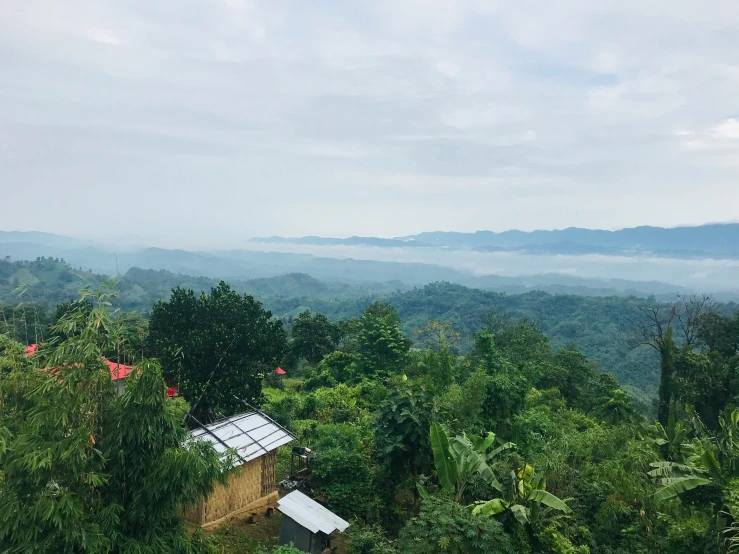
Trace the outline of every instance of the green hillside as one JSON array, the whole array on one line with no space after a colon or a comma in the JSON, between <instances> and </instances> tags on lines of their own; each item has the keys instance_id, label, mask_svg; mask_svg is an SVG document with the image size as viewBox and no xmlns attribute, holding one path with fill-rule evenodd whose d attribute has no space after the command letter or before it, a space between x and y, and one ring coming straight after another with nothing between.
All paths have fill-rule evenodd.
<instances>
[{"instance_id":1,"label":"green hillside","mask_svg":"<svg viewBox=\"0 0 739 554\"><path fill-rule=\"evenodd\" d=\"M240 293L253 295L277 316L286 319L293 318L306 309L326 314L333 321L359 316L366 307L376 300L387 302L398 310L406 335L411 337L430 320L449 322L461 335L460 347L463 352L470 348L472 334L483 326L492 313L514 320L527 319L538 322L556 349L574 344L626 386L634 387L649 396L655 396L657 383L657 357L647 346L633 347L638 305L646 301L635 297L607 297L552 294L536 291L519 294L507 294L485 291L447 283L437 283L410 290L397 282L358 286L322 281L304 274L289 274L277 277L231 282L232 287ZM79 289L87 285L98 287L107 277L74 269L58 260L42 258L31 262L0 261L0 301L11 307L23 302L34 306L33 316L27 315L28 321L42 326L47 323L55 305L76 297ZM218 279L195 277L168 272L132 268L119 280L120 306L125 311L135 311L146 317L155 302L169 297L172 289L178 286L197 291L208 290L217 285Z\"/></svg>"}]
</instances>

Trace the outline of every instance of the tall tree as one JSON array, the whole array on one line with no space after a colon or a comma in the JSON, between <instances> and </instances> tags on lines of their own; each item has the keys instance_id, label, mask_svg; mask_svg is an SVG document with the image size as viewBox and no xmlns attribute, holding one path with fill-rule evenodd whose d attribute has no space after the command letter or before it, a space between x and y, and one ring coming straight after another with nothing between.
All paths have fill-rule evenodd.
<instances>
[{"instance_id":1,"label":"tall tree","mask_svg":"<svg viewBox=\"0 0 739 554\"><path fill-rule=\"evenodd\" d=\"M531 384L524 373L507 358L496 345L495 337L487 331L483 330L475 335L475 346L474 359L479 360L480 367L489 375L486 385L486 399L483 405L483 415L487 426L498 426L498 429L505 428L509 423L513 415L523 408L526 394L530 388Z\"/></svg>"},{"instance_id":2,"label":"tall tree","mask_svg":"<svg viewBox=\"0 0 739 554\"><path fill-rule=\"evenodd\" d=\"M338 326L330 322L326 316L322 314L311 315L310 310L305 310L294 320L291 331L292 337L289 347L291 354L296 358L305 358L310 364L317 364L328 354L335 351L342 334Z\"/></svg>"},{"instance_id":3,"label":"tall tree","mask_svg":"<svg viewBox=\"0 0 739 554\"><path fill-rule=\"evenodd\" d=\"M250 296L241 296L230 289L229 285L222 282L208 294L195 295L192 290L174 289L170 301L160 301L153 307L146 344L149 353L159 358L166 379L190 402L193 415L200 421L211 421L221 414L228 415L244 408L236 397L251 403L260 403L262 379L267 372L273 371L281 359L286 347L286 338L281 321L272 320L272 314Z\"/></svg>"},{"instance_id":4,"label":"tall tree","mask_svg":"<svg viewBox=\"0 0 739 554\"><path fill-rule=\"evenodd\" d=\"M451 328L451 324L434 321L429 321L426 327L418 331L419 337L428 345L420 360L422 369L437 392L442 392L448 389L458 376L457 360L452 351L459 340L459 335Z\"/></svg>"},{"instance_id":5,"label":"tall tree","mask_svg":"<svg viewBox=\"0 0 739 554\"><path fill-rule=\"evenodd\" d=\"M669 417L673 390L672 381L675 369L674 364L677 347L673 338L673 324L677 312L675 307L656 304L640 306L639 310L643 317L638 327L638 331L643 344L647 344L656 350L660 357L660 378L658 394L658 420L661 425L667 426Z\"/></svg>"},{"instance_id":6,"label":"tall tree","mask_svg":"<svg viewBox=\"0 0 739 554\"><path fill-rule=\"evenodd\" d=\"M667 426L674 392L674 382L678 352L678 347L675 339L676 335L684 348L692 348L697 344L701 334L701 324L705 319L705 314L711 313L716 307L710 296L704 295L680 296L678 302L673 305L659 304L653 302L638 307L642 319L637 325L638 333L641 344L647 344L656 350L660 357L660 379L658 395L658 420L662 426Z\"/></svg>"},{"instance_id":7,"label":"tall tree","mask_svg":"<svg viewBox=\"0 0 739 554\"><path fill-rule=\"evenodd\" d=\"M384 377L402 370L406 363L411 341L404 336L400 328L400 319L395 309L386 304L376 302L366 309L360 321L361 326L358 338L358 360L357 365L361 377Z\"/></svg>"},{"instance_id":8,"label":"tall tree","mask_svg":"<svg viewBox=\"0 0 739 554\"><path fill-rule=\"evenodd\" d=\"M210 444L186 442L187 430L173 400L167 398L160 370L155 363L141 363L128 378L125 393L118 397L102 354L115 343L107 296L97 295L94 308L88 311L79 304L64 314L54 330L67 338L56 346L41 347L34 356L26 357L23 346L6 340L0 356L0 390L0 552L54 553L165 552L182 554L207 551L207 543L187 531L179 511L211 491L215 481L223 478L225 466Z\"/></svg>"}]
</instances>

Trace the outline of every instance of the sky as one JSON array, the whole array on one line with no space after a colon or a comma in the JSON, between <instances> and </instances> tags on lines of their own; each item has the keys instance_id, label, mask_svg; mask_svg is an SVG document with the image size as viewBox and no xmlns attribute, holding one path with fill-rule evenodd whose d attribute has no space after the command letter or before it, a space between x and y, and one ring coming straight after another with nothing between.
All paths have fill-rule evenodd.
<instances>
[{"instance_id":1,"label":"sky","mask_svg":"<svg viewBox=\"0 0 739 554\"><path fill-rule=\"evenodd\" d=\"M3 230L39 230L81 237L136 236L180 241L235 239L269 235L400 236L429 230L548 229L572 226L613 229L646 224L667 226L739 219L739 6L735 0L558 0L375 0L363 2L266 0L5 0L0 8L0 190Z\"/></svg>"}]
</instances>

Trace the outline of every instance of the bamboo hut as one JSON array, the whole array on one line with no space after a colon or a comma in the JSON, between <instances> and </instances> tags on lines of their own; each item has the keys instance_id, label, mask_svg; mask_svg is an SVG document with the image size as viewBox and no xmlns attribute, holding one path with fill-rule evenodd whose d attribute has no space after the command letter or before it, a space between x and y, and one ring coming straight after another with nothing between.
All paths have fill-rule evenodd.
<instances>
[{"instance_id":1,"label":"bamboo hut","mask_svg":"<svg viewBox=\"0 0 739 554\"><path fill-rule=\"evenodd\" d=\"M216 450L224 455L231 450L235 455L235 466L228 477L228 487L216 482L214 490L210 496L201 500L186 513L186 518L203 527L213 526L241 513L275 502L278 498L275 465L277 448L296 440L295 436L266 415L258 411L238 415L194 430L191 434L192 439L210 442Z\"/></svg>"}]
</instances>

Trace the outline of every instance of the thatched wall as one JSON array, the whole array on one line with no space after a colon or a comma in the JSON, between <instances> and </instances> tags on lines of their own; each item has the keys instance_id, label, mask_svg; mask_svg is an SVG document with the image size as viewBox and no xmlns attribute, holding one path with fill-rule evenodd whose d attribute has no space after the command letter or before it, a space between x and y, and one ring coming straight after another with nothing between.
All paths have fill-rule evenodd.
<instances>
[{"instance_id":1,"label":"thatched wall","mask_svg":"<svg viewBox=\"0 0 739 554\"><path fill-rule=\"evenodd\" d=\"M262 465L262 479L261 486L262 496L265 496L276 490L276 451L272 451L261 458L263 462Z\"/></svg>"},{"instance_id":2,"label":"thatched wall","mask_svg":"<svg viewBox=\"0 0 739 554\"><path fill-rule=\"evenodd\" d=\"M186 514L186 518L201 525L206 525L222 519L243 509L275 491L275 453L274 451L237 467L228 475L228 487L216 483L212 494L204 501L199 502Z\"/></svg>"}]
</instances>

